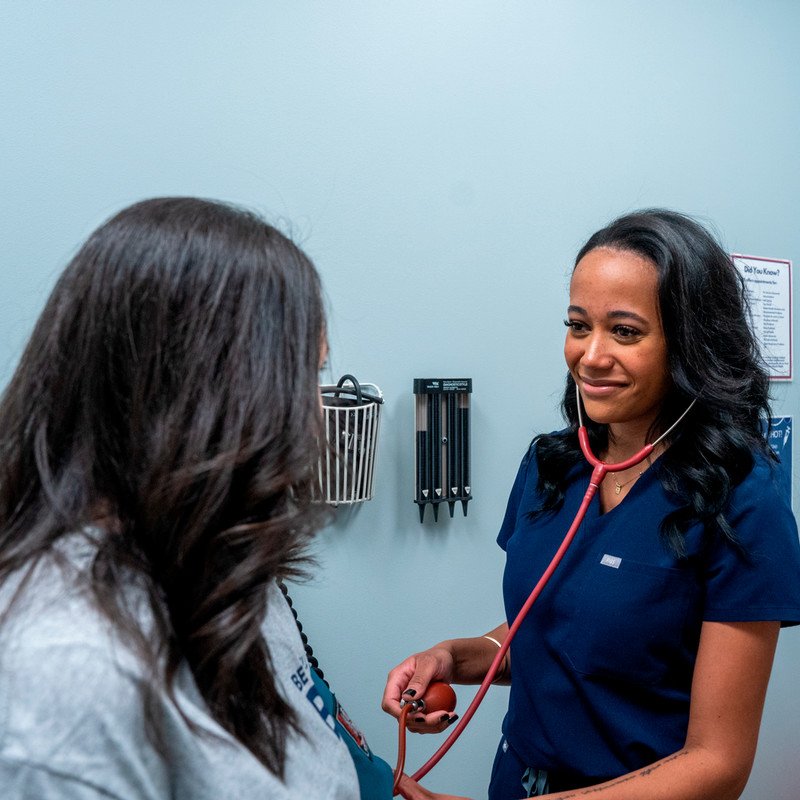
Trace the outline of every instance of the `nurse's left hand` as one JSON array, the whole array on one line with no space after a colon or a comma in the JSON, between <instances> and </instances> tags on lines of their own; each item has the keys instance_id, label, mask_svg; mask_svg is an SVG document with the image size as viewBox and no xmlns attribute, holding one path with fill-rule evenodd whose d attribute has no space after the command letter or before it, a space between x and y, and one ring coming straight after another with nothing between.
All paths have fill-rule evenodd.
<instances>
[{"instance_id":1,"label":"nurse's left hand","mask_svg":"<svg viewBox=\"0 0 800 800\"><path fill-rule=\"evenodd\" d=\"M425 789L404 773L399 784L399 793L406 800L470 800L470 799L456 796L439 794L431 792Z\"/></svg>"}]
</instances>

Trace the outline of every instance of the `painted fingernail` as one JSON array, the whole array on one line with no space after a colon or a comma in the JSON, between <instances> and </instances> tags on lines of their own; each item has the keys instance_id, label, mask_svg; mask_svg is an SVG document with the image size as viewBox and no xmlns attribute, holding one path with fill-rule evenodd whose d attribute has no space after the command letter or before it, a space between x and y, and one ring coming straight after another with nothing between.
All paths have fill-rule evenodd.
<instances>
[{"instance_id":1,"label":"painted fingernail","mask_svg":"<svg viewBox=\"0 0 800 800\"><path fill-rule=\"evenodd\" d=\"M411 697L415 697L416 695L416 690L412 689L407 689L403 694Z\"/></svg>"},{"instance_id":2,"label":"painted fingernail","mask_svg":"<svg viewBox=\"0 0 800 800\"><path fill-rule=\"evenodd\" d=\"M424 722L424 717L419 717L414 719L414 721L420 723Z\"/></svg>"},{"instance_id":3,"label":"painted fingernail","mask_svg":"<svg viewBox=\"0 0 800 800\"><path fill-rule=\"evenodd\" d=\"M459 718L459 714L455 714L450 717L448 722L448 726L452 724Z\"/></svg>"},{"instance_id":4,"label":"painted fingernail","mask_svg":"<svg viewBox=\"0 0 800 800\"><path fill-rule=\"evenodd\" d=\"M449 714L445 714L440 717L440 722L443 722L451 720Z\"/></svg>"}]
</instances>

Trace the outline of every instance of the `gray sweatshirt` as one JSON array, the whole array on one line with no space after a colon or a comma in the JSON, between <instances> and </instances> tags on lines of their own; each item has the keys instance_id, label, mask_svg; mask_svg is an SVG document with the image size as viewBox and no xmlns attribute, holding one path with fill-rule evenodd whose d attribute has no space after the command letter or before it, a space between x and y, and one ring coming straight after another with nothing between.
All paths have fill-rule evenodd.
<instances>
[{"instance_id":1,"label":"gray sweatshirt","mask_svg":"<svg viewBox=\"0 0 800 800\"><path fill-rule=\"evenodd\" d=\"M357 800L360 794L351 756L315 703L307 660L292 613L277 585L271 585L264 628L280 692L296 710L304 736L292 733L288 740L285 779L282 783L210 717L187 666L178 675L175 692L182 710L193 723L214 736L195 734L166 696L160 706L169 753L164 759L146 737L141 691L144 669L88 601L74 573L49 560L41 564L23 590L11 618L0 628L0 799L5 800L247 800L274 799ZM92 553L82 536L69 543L71 562L86 565ZM0 614L4 613L17 582L11 581L0 587Z\"/></svg>"}]
</instances>

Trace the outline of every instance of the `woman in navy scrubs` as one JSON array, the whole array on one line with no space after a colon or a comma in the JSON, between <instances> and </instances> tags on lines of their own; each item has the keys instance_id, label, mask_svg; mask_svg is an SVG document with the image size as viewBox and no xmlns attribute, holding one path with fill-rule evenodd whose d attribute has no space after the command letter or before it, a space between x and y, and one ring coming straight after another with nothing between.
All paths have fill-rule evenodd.
<instances>
[{"instance_id":1,"label":"woman in navy scrubs","mask_svg":"<svg viewBox=\"0 0 800 800\"><path fill-rule=\"evenodd\" d=\"M727 255L705 229L685 215L652 209L622 217L591 237L578 255L571 282L564 353L569 371L562 405L568 428L536 437L522 460L497 542L508 554L503 586L507 620L513 620L553 556L578 509L592 472L577 444L577 383L593 451L607 463L622 462L665 431L697 399L689 414L643 463L606 477L569 551L513 640L499 680L511 684L509 705L489 787L490 800L511 800L528 796L573 797L573 790L591 786L609 800L737 798L743 791L753 762L763 705L780 626L800 623L800 549L795 519L777 484L777 467L763 435L762 419L769 416L768 379L748 324L743 284ZM422 695L429 682L480 683L509 629L506 621L485 636L445 641L404 661L389 674L383 709L399 716L401 699ZM418 732L441 732L452 719L433 714L409 716L408 728ZM439 798L406 778L401 788L406 798Z\"/></svg>"}]
</instances>

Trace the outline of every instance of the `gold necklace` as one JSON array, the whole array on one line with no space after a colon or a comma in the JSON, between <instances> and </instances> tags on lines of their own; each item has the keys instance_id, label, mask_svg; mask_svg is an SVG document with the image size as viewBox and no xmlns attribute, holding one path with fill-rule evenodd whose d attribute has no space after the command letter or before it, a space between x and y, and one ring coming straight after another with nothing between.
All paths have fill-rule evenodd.
<instances>
[{"instance_id":1,"label":"gold necklace","mask_svg":"<svg viewBox=\"0 0 800 800\"><path fill-rule=\"evenodd\" d=\"M615 472L609 472L614 481L615 487L615 494L619 495L623 487L635 481L638 477L642 476L645 470L641 470L637 475L627 481L620 483L616 480Z\"/></svg>"}]
</instances>

